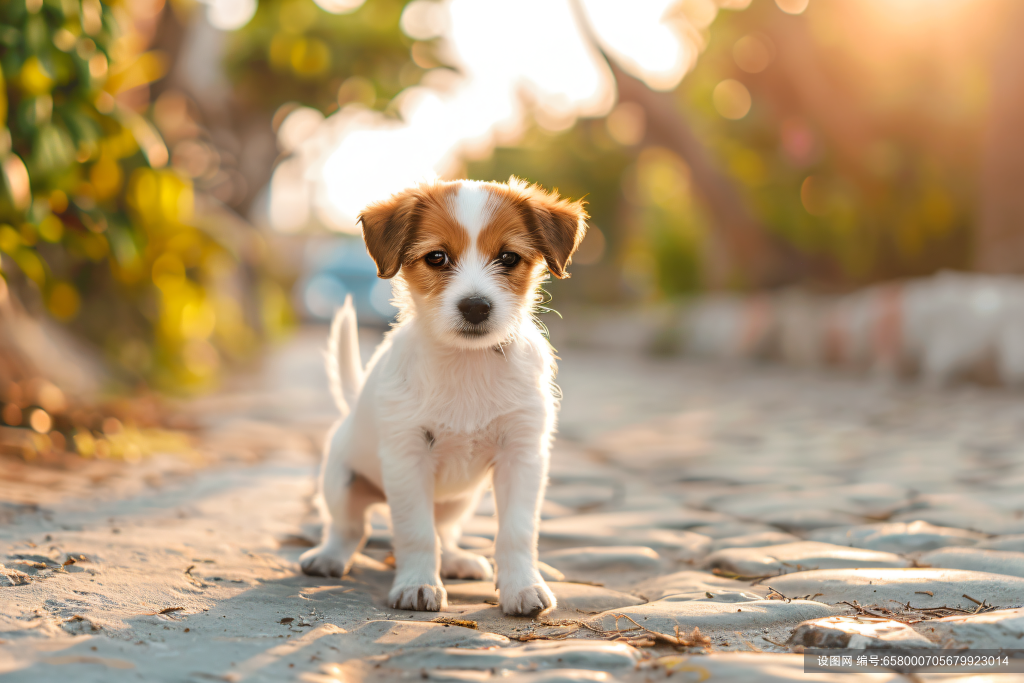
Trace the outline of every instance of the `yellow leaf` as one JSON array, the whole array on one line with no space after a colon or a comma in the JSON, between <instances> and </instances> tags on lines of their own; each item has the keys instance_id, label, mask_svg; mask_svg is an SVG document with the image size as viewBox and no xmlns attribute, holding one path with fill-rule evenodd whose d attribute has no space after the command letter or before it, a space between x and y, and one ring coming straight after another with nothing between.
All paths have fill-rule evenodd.
<instances>
[{"instance_id":1,"label":"yellow leaf","mask_svg":"<svg viewBox=\"0 0 1024 683\"><path fill-rule=\"evenodd\" d=\"M30 179L25 164L18 155L11 153L2 163L3 174L7 189L13 201L14 207L19 210L23 210L28 207L31 197Z\"/></svg>"},{"instance_id":2,"label":"yellow leaf","mask_svg":"<svg viewBox=\"0 0 1024 683\"><path fill-rule=\"evenodd\" d=\"M24 274L30 279L40 285L44 284L45 278L45 267L35 251L23 248L17 251L14 257L15 261Z\"/></svg>"},{"instance_id":3,"label":"yellow leaf","mask_svg":"<svg viewBox=\"0 0 1024 683\"><path fill-rule=\"evenodd\" d=\"M63 224L60 219L51 213L41 220L38 229L39 235L45 240L52 243L59 242L63 234Z\"/></svg>"},{"instance_id":4,"label":"yellow leaf","mask_svg":"<svg viewBox=\"0 0 1024 683\"><path fill-rule=\"evenodd\" d=\"M103 199L113 196L120 188L123 178L123 173L118 163L108 155L101 155L99 160L93 164L89 171L90 181L94 187L97 199Z\"/></svg>"},{"instance_id":5,"label":"yellow leaf","mask_svg":"<svg viewBox=\"0 0 1024 683\"><path fill-rule=\"evenodd\" d=\"M330 65L330 52L328 46L321 40L314 38L304 38L297 41L291 49L291 66L295 73L304 77L314 77L326 71Z\"/></svg>"},{"instance_id":6,"label":"yellow leaf","mask_svg":"<svg viewBox=\"0 0 1024 683\"><path fill-rule=\"evenodd\" d=\"M5 79L2 70L0 70L0 121L7 121L7 108L8 104L7 100Z\"/></svg>"},{"instance_id":7,"label":"yellow leaf","mask_svg":"<svg viewBox=\"0 0 1024 683\"><path fill-rule=\"evenodd\" d=\"M55 82L53 78L47 71L40 60L35 55L25 60L19 76L22 89L27 93L36 96L49 93Z\"/></svg>"},{"instance_id":8,"label":"yellow leaf","mask_svg":"<svg viewBox=\"0 0 1024 683\"><path fill-rule=\"evenodd\" d=\"M18 232L11 226L7 224L0 226L0 251L13 255L21 244L21 238Z\"/></svg>"},{"instance_id":9,"label":"yellow leaf","mask_svg":"<svg viewBox=\"0 0 1024 683\"><path fill-rule=\"evenodd\" d=\"M56 282L51 288L47 303L47 307L51 314L59 320L64 321L70 320L78 313L80 306L80 297L77 291L70 284L63 282Z\"/></svg>"},{"instance_id":10,"label":"yellow leaf","mask_svg":"<svg viewBox=\"0 0 1024 683\"><path fill-rule=\"evenodd\" d=\"M137 59L126 66L120 68L109 76L105 88L108 92L115 94L150 83L163 77L167 72L169 60L164 53L157 51L152 51L141 54Z\"/></svg>"}]
</instances>

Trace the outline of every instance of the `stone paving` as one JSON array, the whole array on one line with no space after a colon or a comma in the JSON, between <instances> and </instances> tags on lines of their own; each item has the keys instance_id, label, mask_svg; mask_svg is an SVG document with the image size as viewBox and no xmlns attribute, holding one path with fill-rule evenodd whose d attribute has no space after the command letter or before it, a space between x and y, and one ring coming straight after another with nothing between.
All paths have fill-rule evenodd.
<instances>
[{"instance_id":1,"label":"stone paving","mask_svg":"<svg viewBox=\"0 0 1024 683\"><path fill-rule=\"evenodd\" d=\"M312 331L276 353L260 376L186 408L207 425L206 464L157 459L114 473L79 467L43 475L11 465L0 493L0 676L5 681L382 681L426 678L443 681L776 681L906 681L900 674L803 674L802 647L1024 647L1024 414L1018 394L970 387L937 392L788 369L710 365L564 347L559 378L565 397L540 534L542 569L560 603L554 612L533 618L503 617L491 582L449 581L449 609L441 615L388 609L384 600L393 575L387 520L375 519L375 533L350 575L341 580L305 577L298 570L296 558L317 537L318 525L311 503L319 440L333 417L320 365L321 331ZM489 557L496 525L489 497L466 528L463 546ZM942 680L1014 680L1014 676L962 676Z\"/></svg>"}]
</instances>

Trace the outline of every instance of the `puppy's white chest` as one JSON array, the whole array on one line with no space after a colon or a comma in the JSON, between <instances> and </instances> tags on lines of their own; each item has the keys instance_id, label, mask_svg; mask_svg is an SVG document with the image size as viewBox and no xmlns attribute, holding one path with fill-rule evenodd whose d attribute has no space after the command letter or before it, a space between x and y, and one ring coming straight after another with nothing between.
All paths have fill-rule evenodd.
<instances>
[{"instance_id":1,"label":"puppy's white chest","mask_svg":"<svg viewBox=\"0 0 1024 683\"><path fill-rule=\"evenodd\" d=\"M476 434L457 434L451 433L431 434L433 440L430 451L435 477L435 497L441 499L461 493L483 479L494 460L496 449L496 439L492 429Z\"/></svg>"},{"instance_id":2,"label":"puppy's white chest","mask_svg":"<svg viewBox=\"0 0 1024 683\"><path fill-rule=\"evenodd\" d=\"M497 352L493 352L496 357L473 358L436 368L421 390L422 404L427 428L433 428L439 433L480 437L495 420L529 404L541 404L541 390L533 373L525 372L520 359L508 360Z\"/></svg>"}]
</instances>

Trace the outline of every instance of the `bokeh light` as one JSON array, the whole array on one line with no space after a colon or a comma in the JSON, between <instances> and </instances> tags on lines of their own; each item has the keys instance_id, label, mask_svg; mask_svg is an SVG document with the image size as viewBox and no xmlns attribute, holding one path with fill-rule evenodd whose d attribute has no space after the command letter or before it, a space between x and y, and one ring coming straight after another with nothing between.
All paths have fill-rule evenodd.
<instances>
[{"instance_id":1,"label":"bokeh light","mask_svg":"<svg viewBox=\"0 0 1024 683\"><path fill-rule=\"evenodd\" d=\"M335 14L342 14L352 12L362 6L365 0L314 0L316 4L326 11Z\"/></svg>"},{"instance_id":2,"label":"bokeh light","mask_svg":"<svg viewBox=\"0 0 1024 683\"><path fill-rule=\"evenodd\" d=\"M744 72L755 74L764 71L770 64L774 56L774 46L766 36L760 35L746 35L737 40L732 51L735 62Z\"/></svg>"},{"instance_id":3,"label":"bokeh light","mask_svg":"<svg viewBox=\"0 0 1024 683\"><path fill-rule=\"evenodd\" d=\"M257 0L199 0L207 5L207 18L211 26L222 31L230 31L238 29L246 25L253 17L257 8Z\"/></svg>"},{"instance_id":4,"label":"bokeh light","mask_svg":"<svg viewBox=\"0 0 1024 683\"><path fill-rule=\"evenodd\" d=\"M970 267L980 216L1017 215L989 205L988 196L1013 180L1013 141L1006 99L1020 80L1008 31L1017 16L1007 4L962 0L836 3L729 0L549 0L475 2L470 0L203 0L189 13L176 1L48 3L0 5L6 23L31 22L45 39L26 44L27 31L8 32L0 140L0 269L27 307L82 334L127 377L162 387L209 387L219 373L289 326L293 307L325 320L349 293L368 319L393 317L390 286L378 280L361 244L340 234L313 256L303 246L318 232L356 233L355 215L369 202L431 177L507 178L512 172L589 201L594 229L575 259L574 279L554 286L578 302L656 301L711 287L753 287L763 280L731 262L741 251L769 261L772 243L798 255L779 272L839 290L883 279ZM27 400L3 403L5 414L27 431L35 410L45 410L70 446L79 427L94 434L96 454L117 447L93 425L64 426L61 409ZM804 259L815 264L814 274L793 275Z\"/></svg>"},{"instance_id":5,"label":"bokeh light","mask_svg":"<svg viewBox=\"0 0 1024 683\"><path fill-rule=\"evenodd\" d=\"M435 0L414 0L405 7L401 15L400 24L402 31L410 37L416 40L429 40L442 36L448 26L448 14L447 7L442 3Z\"/></svg>"},{"instance_id":6,"label":"bokeh light","mask_svg":"<svg viewBox=\"0 0 1024 683\"><path fill-rule=\"evenodd\" d=\"M807 8L809 4L809 0L775 0L777 7L787 14L796 15L803 13Z\"/></svg>"},{"instance_id":7,"label":"bokeh light","mask_svg":"<svg viewBox=\"0 0 1024 683\"><path fill-rule=\"evenodd\" d=\"M646 113L640 105L632 102L619 102L606 119L606 126L611 137L620 144L626 146L636 145L644 139Z\"/></svg>"},{"instance_id":8,"label":"bokeh light","mask_svg":"<svg viewBox=\"0 0 1024 683\"><path fill-rule=\"evenodd\" d=\"M826 192L821 179L812 175L805 178L801 185L800 192L801 203L806 211L813 216L823 216L828 212Z\"/></svg>"},{"instance_id":9,"label":"bokeh light","mask_svg":"<svg viewBox=\"0 0 1024 683\"><path fill-rule=\"evenodd\" d=\"M373 84L357 75L346 80L337 91L340 110L318 123L315 112L300 109L287 115L278 131L279 146L289 156L276 167L270 188L269 223L280 232L295 232L316 223L338 231L354 232L356 215L366 205L416 182L456 172L462 160L486 157L496 145L513 143L523 135L529 117L549 132L567 131L581 117L603 116L614 110L614 90L610 71L586 37L591 26L607 51L654 89L672 89L692 66L703 44L702 33L719 12L714 0L691 1L681 8L665 0L647 0L627 6L604 0L591 0L580 3L587 26L581 27L570 0L512 2L507 0L491 2L417 0L404 7L399 24L405 34L418 41L442 40L446 55L462 74L431 66L424 41L412 45L412 59L427 71L418 85L407 88L390 104L398 119L369 109L375 98ZM623 104L613 111L607 128L613 140L632 146L644 137L644 120L637 107Z\"/></svg>"},{"instance_id":10,"label":"bokeh light","mask_svg":"<svg viewBox=\"0 0 1024 683\"><path fill-rule=\"evenodd\" d=\"M34 431L41 434L45 434L49 432L53 425L50 415L44 409L34 409L29 416L29 424Z\"/></svg>"},{"instance_id":11,"label":"bokeh light","mask_svg":"<svg viewBox=\"0 0 1024 683\"><path fill-rule=\"evenodd\" d=\"M752 101L748 89L739 81L732 79L724 79L713 90L712 97L715 108L722 117L732 120L736 120L744 118L750 110Z\"/></svg>"}]
</instances>

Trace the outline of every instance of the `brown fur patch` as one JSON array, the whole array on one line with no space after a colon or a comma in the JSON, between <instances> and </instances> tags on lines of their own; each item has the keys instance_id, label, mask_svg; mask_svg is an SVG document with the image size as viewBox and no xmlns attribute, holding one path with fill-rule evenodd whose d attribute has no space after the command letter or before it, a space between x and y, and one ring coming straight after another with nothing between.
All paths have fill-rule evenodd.
<instances>
[{"instance_id":1,"label":"brown fur patch","mask_svg":"<svg viewBox=\"0 0 1024 683\"><path fill-rule=\"evenodd\" d=\"M538 285L544 257L536 237L530 230L523 212L528 210L507 186L495 184L487 187L492 196L488 204L491 211L490 220L477 238L477 250L490 261L496 261L503 252L513 252L521 257L521 261L511 268L501 268L505 275L508 289L519 296L524 296L534 291Z\"/></svg>"},{"instance_id":2,"label":"brown fur patch","mask_svg":"<svg viewBox=\"0 0 1024 683\"><path fill-rule=\"evenodd\" d=\"M469 236L453 215L455 197L460 186L459 182L439 182L417 186L367 207L359 216L367 249L377 266L380 278L393 278L401 268L410 288L426 296L431 296L442 289L451 269L430 267L424 259L429 252L441 250L448 254L451 266L456 266L470 245ZM507 250L516 253L522 258L517 265L505 271L509 290L524 297L535 290L539 283L542 261L556 278L568 277L566 270L573 254L586 234L586 214L583 203L560 198L557 192L548 193L538 185L530 185L512 176L508 184L488 183L490 219L478 237L478 250L491 262Z\"/></svg>"},{"instance_id":3,"label":"brown fur patch","mask_svg":"<svg viewBox=\"0 0 1024 683\"><path fill-rule=\"evenodd\" d=\"M372 204L362 211L357 219L363 226L363 236L367 250L377 267L379 278L389 279L396 275L402 263L413 225L415 211L418 199L417 194L418 187L394 195L386 200Z\"/></svg>"},{"instance_id":4,"label":"brown fur patch","mask_svg":"<svg viewBox=\"0 0 1024 683\"><path fill-rule=\"evenodd\" d=\"M529 228L538 241L540 250L543 254L549 270L555 278L566 278L570 276L566 271L572 256L586 235L587 227L586 221L589 217L584 208L584 202L580 200L573 202L560 197L557 191L547 192L538 184L530 185L514 176L508 180L508 191L517 197L527 209L523 215Z\"/></svg>"},{"instance_id":5,"label":"brown fur patch","mask_svg":"<svg viewBox=\"0 0 1024 683\"><path fill-rule=\"evenodd\" d=\"M405 251L402 267L405 278L412 289L426 296L434 295L442 288L451 270L469 247L469 236L451 215L450 206L459 185L453 183L438 183L421 187L421 195L416 213L415 225ZM425 262L425 256L434 251L443 251L449 255L450 265L445 268L432 267Z\"/></svg>"},{"instance_id":6,"label":"brown fur patch","mask_svg":"<svg viewBox=\"0 0 1024 683\"><path fill-rule=\"evenodd\" d=\"M357 218L363 227L363 236L368 252L377 265L379 278L389 279L396 275L400 267L406 267L432 250L463 250L468 241L464 233L454 221L437 221L436 217L447 216L447 200L457 189L453 183L432 183L417 186L393 195L386 200L369 205Z\"/></svg>"}]
</instances>

